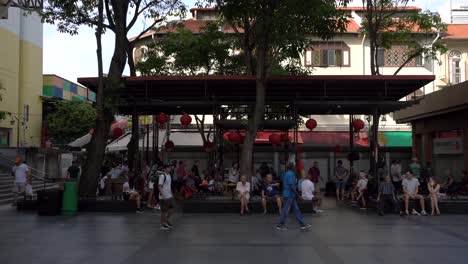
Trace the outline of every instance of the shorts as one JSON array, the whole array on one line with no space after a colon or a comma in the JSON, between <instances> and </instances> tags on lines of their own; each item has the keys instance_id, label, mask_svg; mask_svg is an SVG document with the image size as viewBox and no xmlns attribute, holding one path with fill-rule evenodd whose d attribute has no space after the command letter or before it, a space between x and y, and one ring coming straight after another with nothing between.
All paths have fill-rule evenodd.
<instances>
[{"instance_id":1,"label":"shorts","mask_svg":"<svg viewBox=\"0 0 468 264\"><path fill-rule=\"evenodd\" d=\"M344 181L338 181L334 184L336 184L336 189L345 189L346 182Z\"/></svg>"},{"instance_id":2,"label":"shorts","mask_svg":"<svg viewBox=\"0 0 468 264\"><path fill-rule=\"evenodd\" d=\"M250 200L250 194L245 194L246 199L249 200ZM238 198L240 201L241 196L242 195L238 194Z\"/></svg>"},{"instance_id":3,"label":"shorts","mask_svg":"<svg viewBox=\"0 0 468 264\"><path fill-rule=\"evenodd\" d=\"M277 195L273 195L275 196L265 196L265 198L266 200L272 202L270 201L275 201L281 196Z\"/></svg>"},{"instance_id":4,"label":"shorts","mask_svg":"<svg viewBox=\"0 0 468 264\"><path fill-rule=\"evenodd\" d=\"M172 209L175 209L175 200L174 198L170 198L168 199L160 199L160 207L162 212L167 212Z\"/></svg>"},{"instance_id":5,"label":"shorts","mask_svg":"<svg viewBox=\"0 0 468 264\"><path fill-rule=\"evenodd\" d=\"M13 188L13 193L24 193L25 191L25 189L26 183L14 183Z\"/></svg>"}]
</instances>

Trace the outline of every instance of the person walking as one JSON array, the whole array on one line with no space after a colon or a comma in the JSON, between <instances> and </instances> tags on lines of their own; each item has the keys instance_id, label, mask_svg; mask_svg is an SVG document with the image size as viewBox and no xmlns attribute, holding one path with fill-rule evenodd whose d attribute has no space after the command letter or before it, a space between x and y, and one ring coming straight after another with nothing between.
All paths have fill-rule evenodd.
<instances>
[{"instance_id":1,"label":"person walking","mask_svg":"<svg viewBox=\"0 0 468 264\"><path fill-rule=\"evenodd\" d=\"M295 164L291 162L287 164L287 170L283 176L283 189L284 205L282 209L279 223L276 227L277 230L287 231L287 227L285 225L286 219L288 216L291 208L296 218L299 223L302 230L308 229L311 225L305 223L302 214L299 209L296 198L302 200L302 198L299 194L297 190L297 186L295 172L294 174L295 168Z\"/></svg>"},{"instance_id":2,"label":"person walking","mask_svg":"<svg viewBox=\"0 0 468 264\"><path fill-rule=\"evenodd\" d=\"M158 183L159 197L160 201L161 213L160 219L161 223L161 230L167 230L175 228L169 221L170 217L174 212L175 208L175 201L172 193L171 182L172 181L171 177L171 173L173 166L170 162L164 165L164 169L163 173L159 176Z\"/></svg>"},{"instance_id":3,"label":"person walking","mask_svg":"<svg viewBox=\"0 0 468 264\"><path fill-rule=\"evenodd\" d=\"M430 177L428 184L428 188L431 204L431 214L432 216L436 215L440 215L440 210L438 204L438 197L440 189L440 184L438 184L434 177Z\"/></svg>"},{"instance_id":4,"label":"person walking","mask_svg":"<svg viewBox=\"0 0 468 264\"><path fill-rule=\"evenodd\" d=\"M28 176L30 171L28 166L24 163L20 157L15 158L15 164L12 168L12 176L14 176L14 182L13 191L14 195L13 206L17 205L17 201L19 194L24 194Z\"/></svg>"}]
</instances>

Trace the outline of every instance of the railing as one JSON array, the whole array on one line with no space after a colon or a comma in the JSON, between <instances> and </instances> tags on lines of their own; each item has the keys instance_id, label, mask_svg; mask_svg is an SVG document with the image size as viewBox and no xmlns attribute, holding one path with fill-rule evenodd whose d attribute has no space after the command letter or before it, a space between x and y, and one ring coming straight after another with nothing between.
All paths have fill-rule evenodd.
<instances>
[{"instance_id":1,"label":"railing","mask_svg":"<svg viewBox=\"0 0 468 264\"><path fill-rule=\"evenodd\" d=\"M28 166L30 170L30 176L35 179L43 182L43 190L47 189L46 188L46 184L55 182L57 180L47 177L48 175L44 172ZM0 166L4 166L8 168L10 168L14 165L11 164L14 164L14 160L11 160L7 158L0 155ZM44 175L41 177L34 173L38 173Z\"/></svg>"}]
</instances>

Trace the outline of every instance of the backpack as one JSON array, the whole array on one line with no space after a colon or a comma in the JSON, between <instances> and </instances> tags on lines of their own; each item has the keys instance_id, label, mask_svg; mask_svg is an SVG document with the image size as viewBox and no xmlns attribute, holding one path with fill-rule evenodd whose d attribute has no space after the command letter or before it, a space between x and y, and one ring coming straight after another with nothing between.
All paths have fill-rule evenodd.
<instances>
[{"instance_id":1,"label":"backpack","mask_svg":"<svg viewBox=\"0 0 468 264\"><path fill-rule=\"evenodd\" d=\"M161 175L164 176L163 185L165 184L166 180L166 175L161 171L160 171L155 170L150 172L150 181L154 183L153 192L154 196L157 198L159 198L159 190L158 186L159 178Z\"/></svg>"}]
</instances>

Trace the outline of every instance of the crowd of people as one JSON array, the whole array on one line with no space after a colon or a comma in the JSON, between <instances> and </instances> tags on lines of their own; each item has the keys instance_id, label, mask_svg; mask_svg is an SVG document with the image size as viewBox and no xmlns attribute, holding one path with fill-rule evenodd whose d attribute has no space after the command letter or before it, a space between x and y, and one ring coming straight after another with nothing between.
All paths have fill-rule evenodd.
<instances>
[{"instance_id":1,"label":"crowd of people","mask_svg":"<svg viewBox=\"0 0 468 264\"><path fill-rule=\"evenodd\" d=\"M334 171L334 177L333 182L337 200L342 201L349 198L351 205L357 205L363 210L367 209L369 198L376 198L378 213L383 216L387 204L391 205L395 211L400 213L400 215L427 215L425 197L429 199L431 208L430 215L440 215L439 203L439 199L444 196L450 196L456 193L463 193L465 189L467 190L468 177L463 170L464 180L458 184L455 183L450 172L447 172L446 180L443 184L433 173L429 163L426 167L421 166L417 158L413 158L411 163L409 164L407 172L403 174L402 166L400 160L393 160L387 173L383 168L379 167L377 177L381 177L378 182L376 177L370 177L370 173L361 170L356 178L345 168L341 160L338 161ZM412 201L416 202L411 209ZM417 204L420 210L415 209Z\"/></svg>"}]
</instances>

